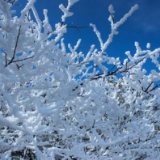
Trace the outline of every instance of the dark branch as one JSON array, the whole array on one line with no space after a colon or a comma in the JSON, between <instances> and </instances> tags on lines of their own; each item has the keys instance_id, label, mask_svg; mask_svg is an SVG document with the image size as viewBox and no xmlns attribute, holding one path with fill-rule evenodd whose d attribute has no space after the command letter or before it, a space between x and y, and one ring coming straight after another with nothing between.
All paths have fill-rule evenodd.
<instances>
[{"instance_id":1,"label":"dark branch","mask_svg":"<svg viewBox=\"0 0 160 160\"><path fill-rule=\"evenodd\" d=\"M116 66L117 65L112 65L114 66L108 71L111 72Z\"/></svg>"},{"instance_id":2,"label":"dark branch","mask_svg":"<svg viewBox=\"0 0 160 160\"><path fill-rule=\"evenodd\" d=\"M13 60L14 64L16 62L19 62L30 59L34 57L34 55L30 57L28 57L23 59Z\"/></svg>"},{"instance_id":3,"label":"dark branch","mask_svg":"<svg viewBox=\"0 0 160 160\"><path fill-rule=\"evenodd\" d=\"M11 59L6 65L5 67L6 67L12 63L13 63L14 59L15 59L17 47L18 45L19 39L21 32L21 26L20 26L18 31L18 35L17 35L15 47L13 53L13 55Z\"/></svg>"},{"instance_id":4,"label":"dark branch","mask_svg":"<svg viewBox=\"0 0 160 160\"><path fill-rule=\"evenodd\" d=\"M148 91L151 92L160 86L160 83L156 85L151 89Z\"/></svg>"},{"instance_id":5,"label":"dark branch","mask_svg":"<svg viewBox=\"0 0 160 160\"><path fill-rule=\"evenodd\" d=\"M6 66L8 62L7 57L7 53L5 53L5 64Z\"/></svg>"},{"instance_id":6,"label":"dark branch","mask_svg":"<svg viewBox=\"0 0 160 160\"><path fill-rule=\"evenodd\" d=\"M14 5L15 4L17 0L5 0L6 2L11 4Z\"/></svg>"},{"instance_id":7,"label":"dark branch","mask_svg":"<svg viewBox=\"0 0 160 160\"><path fill-rule=\"evenodd\" d=\"M79 29L86 28L86 26L81 26L71 25L67 25L67 28L73 28L79 31L81 30Z\"/></svg>"},{"instance_id":8,"label":"dark branch","mask_svg":"<svg viewBox=\"0 0 160 160\"><path fill-rule=\"evenodd\" d=\"M144 91L144 92L148 93L148 90L153 83L153 80Z\"/></svg>"}]
</instances>

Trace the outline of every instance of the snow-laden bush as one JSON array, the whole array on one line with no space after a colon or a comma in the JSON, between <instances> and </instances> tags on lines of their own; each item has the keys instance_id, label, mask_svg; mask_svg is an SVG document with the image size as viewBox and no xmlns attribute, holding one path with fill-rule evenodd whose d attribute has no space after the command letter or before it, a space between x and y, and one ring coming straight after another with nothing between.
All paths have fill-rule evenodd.
<instances>
[{"instance_id":1,"label":"snow-laden bush","mask_svg":"<svg viewBox=\"0 0 160 160\"><path fill-rule=\"evenodd\" d=\"M74 15L70 10L71 6L80 0L68 0L68 6L60 5L59 7L63 12L62 21L52 29L47 16L47 10L44 10L44 20L41 21L34 6L35 0L29 0L25 7L21 12L20 17L15 16L12 7L16 1L0 0L0 47L1 51L0 56L0 160L7 160L13 159L47 160L145 160L160 160L160 124L159 120L160 108L160 71L159 57L160 47L154 50L150 50L150 44L147 44L147 48L142 50L137 42L135 42L136 51L133 55L128 51L126 52L127 58L122 62L117 58L111 57L105 53L109 44L112 42L114 35L118 34L117 30L138 7L137 5L133 6L128 13L123 16L118 22L114 22L114 10L112 5L109 6L111 29L111 33L106 41L102 40L101 35L94 24L90 24L100 43L100 49L93 44L87 54L78 51L81 40L79 40L75 46L68 45L69 51L67 53L63 36L67 31L66 18ZM157 68L147 74L143 66L150 58ZM30 16L30 11L32 11L34 17Z\"/></svg>"}]
</instances>

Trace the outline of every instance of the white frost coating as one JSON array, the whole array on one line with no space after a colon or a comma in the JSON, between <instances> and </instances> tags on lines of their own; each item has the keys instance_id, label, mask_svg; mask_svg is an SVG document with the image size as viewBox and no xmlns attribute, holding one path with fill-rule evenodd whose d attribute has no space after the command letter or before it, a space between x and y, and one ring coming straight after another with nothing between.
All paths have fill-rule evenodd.
<instances>
[{"instance_id":1,"label":"white frost coating","mask_svg":"<svg viewBox=\"0 0 160 160\"><path fill-rule=\"evenodd\" d=\"M102 49L102 53L107 49L109 45L113 40L114 35L118 34L117 33L117 31L116 31L120 25L122 25L128 18L129 17L133 14L132 13L138 9L138 5L136 3L136 5L132 7L128 13L124 15L125 16L121 19L119 19L121 20L115 23L114 23L115 24L111 26L113 26L111 33L108 38L106 42L104 44ZM112 23L114 22L110 22Z\"/></svg>"},{"instance_id":2,"label":"white frost coating","mask_svg":"<svg viewBox=\"0 0 160 160\"><path fill-rule=\"evenodd\" d=\"M21 19L23 19L25 15L28 11L34 4L36 1L37 0L28 0L28 2L24 9L21 11Z\"/></svg>"},{"instance_id":3,"label":"white frost coating","mask_svg":"<svg viewBox=\"0 0 160 160\"><path fill-rule=\"evenodd\" d=\"M113 37L116 33L115 29L114 31L113 29L107 40L104 44L102 48L102 53L108 48L109 44L113 41Z\"/></svg>"},{"instance_id":4,"label":"white frost coating","mask_svg":"<svg viewBox=\"0 0 160 160\"><path fill-rule=\"evenodd\" d=\"M95 64L100 67L101 71L102 70L104 74L104 76L108 74L108 70L104 65L103 66L101 62L97 61L95 61Z\"/></svg>"},{"instance_id":5,"label":"white frost coating","mask_svg":"<svg viewBox=\"0 0 160 160\"><path fill-rule=\"evenodd\" d=\"M64 22L66 21L64 20L68 17L72 16L73 14L74 13L70 12L69 11L71 7L72 6L77 2L80 0L68 0L68 6L65 8L63 4L60 4L59 7L64 14L64 16L63 14L61 18L63 23Z\"/></svg>"},{"instance_id":6,"label":"white frost coating","mask_svg":"<svg viewBox=\"0 0 160 160\"><path fill-rule=\"evenodd\" d=\"M44 16L44 20L43 23L48 23L49 21L48 20L48 16L47 15L48 11L49 10L45 9L43 11Z\"/></svg>"},{"instance_id":7,"label":"white frost coating","mask_svg":"<svg viewBox=\"0 0 160 160\"><path fill-rule=\"evenodd\" d=\"M91 45L91 47L88 53L87 54L85 60L84 58L84 62L86 62L90 59L89 58L91 55L95 47L95 45Z\"/></svg>"},{"instance_id":8,"label":"white frost coating","mask_svg":"<svg viewBox=\"0 0 160 160\"><path fill-rule=\"evenodd\" d=\"M75 52L80 46L81 40L80 38L77 42L77 43L74 47Z\"/></svg>"},{"instance_id":9,"label":"white frost coating","mask_svg":"<svg viewBox=\"0 0 160 160\"><path fill-rule=\"evenodd\" d=\"M136 52L135 57L139 56L141 52L141 49L138 42L135 42Z\"/></svg>"},{"instance_id":10,"label":"white frost coating","mask_svg":"<svg viewBox=\"0 0 160 160\"><path fill-rule=\"evenodd\" d=\"M7 21L11 19L10 10L11 5L6 2L2 0L0 2L1 3L0 7L0 11L4 12L5 13L4 16Z\"/></svg>"},{"instance_id":11,"label":"white frost coating","mask_svg":"<svg viewBox=\"0 0 160 160\"><path fill-rule=\"evenodd\" d=\"M35 8L33 5L31 8L33 12L35 18L38 24L39 28L40 31L41 29L42 24L40 23L42 23Z\"/></svg>"},{"instance_id":12,"label":"white frost coating","mask_svg":"<svg viewBox=\"0 0 160 160\"><path fill-rule=\"evenodd\" d=\"M80 51L80 44L81 40L79 39L74 47L69 44L67 49L64 40L64 35L67 31L67 27L65 23L60 22L56 24L53 31L47 16L47 11L44 9L44 21L40 20L36 11L33 5L34 1L30 1L25 8L27 14L29 9L33 8L34 16L19 18L11 13L12 6L6 2L10 1L0 0L0 49L2 53L0 55L0 160L21 159L26 159L30 157L35 157L34 160L40 159L45 160L61 159L66 160L76 159L81 160L107 160L111 159L122 160L139 159L160 160L159 147L159 140L160 122L159 118L160 110L160 66L159 62L160 48L157 48L152 51L149 49L142 49L137 41L135 43L136 53L126 52L127 57L122 61L118 58L111 57L109 52L102 52L112 40L117 31L116 24L113 19L114 15L110 15L111 29L108 40L104 46L99 32L94 25L91 25L100 42L101 49L97 49L97 46L91 45L88 53ZM145 68L149 59L156 66L151 68L151 72ZM77 0L72 1L68 1L67 12L69 11L70 6L74 4ZM109 11L113 14L112 6ZM7 15L10 19L6 19ZM17 41L17 48L15 45ZM5 3L6 7L2 4Z\"/></svg>"},{"instance_id":13,"label":"white frost coating","mask_svg":"<svg viewBox=\"0 0 160 160\"><path fill-rule=\"evenodd\" d=\"M98 31L95 25L91 23L90 26L93 27L93 30L97 36L98 39L100 43L101 49L103 48L103 43L100 32Z\"/></svg>"},{"instance_id":14,"label":"white frost coating","mask_svg":"<svg viewBox=\"0 0 160 160\"><path fill-rule=\"evenodd\" d=\"M126 13L122 19L119 19L121 20L117 22L114 27L117 29L117 28L125 22L128 18L129 17L134 13L132 12L134 12L138 9L138 5L137 4L133 6L127 14Z\"/></svg>"},{"instance_id":15,"label":"white frost coating","mask_svg":"<svg viewBox=\"0 0 160 160\"><path fill-rule=\"evenodd\" d=\"M132 59L133 61L133 56L132 58L130 51L126 51L125 53L131 61Z\"/></svg>"},{"instance_id":16,"label":"white frost coating","mask_svg":"<svg viewBox=\"0 0 160 160\"><path fill-rule=\"evenodd\" d=\"M114 9L112 4L110 4L108 8L108 10L111 14L115 13Z\"/></svg>"},{"instance_id":17,"label":"white frost coating","mask_svg":"<svg viewBox=\"0 0 160 160\"><path fill-rule=\"evenodd\" d=\"M149 49L150 49L151 45L150 43L147 43L146 48Z\"/></svg>"},{"instance_id":18,"label":"white frost coating","mask_svg":"<svg viewBox=\"0 0 160 160\"><path fill-rule=\"evenodd\" d=\"M49 24L48 15L47 16L48 10L44 9L43 11L44 17L43 23L44 33L45 34L44 39L46 36L46 39L50 38L51 35L53 35L53 33L51 25Z\"/></svg>"},{"instance_id":19,"label":"white frost coating","mask_svg":"<svg viewBox=\"0 0 160 160\"><path fill-rule=\"evenodd\" d=\"M66 25L61 26L59 23L56 27L56 31L52 32L55 34L61 34L66 32Z\"/></svg>"},{"instance_id":20,"label":"white frost coating","mask_svg":"<svg viewBox=\"0 0 160 160\"><path fill-rule=\"evenodd\" d=\"M78 2L80 0L68 0L68 6L71 6Z\"/></svg>"},{"instance_id":21,"label":"white frost coating","mask_svg":"<svg viewBox=\"0 0 160 160\"><path fill-rule=\"evenodd\" d=\"M62 3L60 6L59 4L59 7L64 14L61 18L63 23L64 21L65 23L65 19L68 17L72 16L74 14L71 12L69 12L67 8L66 9Z\"/></svg>"},{"instance_id":22,"label":"white frost coating","mask_svg":"<svg viewBox=\"0 0 160 160\"><path fill-rule=\"evenodd\" d=\"M63 52L66 52L66 48L64 42L64 38L62 38L61 41L61 47Z\"/></svg>"}]
</instances>

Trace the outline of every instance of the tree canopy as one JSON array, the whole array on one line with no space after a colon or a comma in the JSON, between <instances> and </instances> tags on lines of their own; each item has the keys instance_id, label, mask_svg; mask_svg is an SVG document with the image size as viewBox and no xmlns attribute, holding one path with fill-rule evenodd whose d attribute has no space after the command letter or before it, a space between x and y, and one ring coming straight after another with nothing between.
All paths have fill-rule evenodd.
<instances>
[{"instance_id":1,"label":"tree canopy","mask_svg":"<svg viewBox=\"0 0 160 160\"><path fill-rule=\"evenodd\" d=\"M25 7L21 12L21 16L17 16L13 8L18 0L0 0L0 108L0 159L13 160L21 159L28 160L124 160L160 160L160 124L159 120L160 108L160 72L159 56L160 48L150 49L150 43L142 50L138 42L135 42L135 53L125 52L127 58L122 61L117 57L111 57L106 51L114 36L118 34L118 28L138 9L138 5L133 6L119 21L115 22L114 17L115 10L111 4L109 7L109 21L111 25L111 31L108 36L107 40L103 40L95 24L90 24L100 44L100 48L92 44L87 54L80 50L81 39L75 42L75 46L65 44L64 34L67 34L67 30L69 26L65 23L66 19L74 14L69 9L80 0L68 0L68 5L64 6L62 3L59 7L63 14L59 23L55 24L55 29L50 25L46 10L44 10L44 19L40 20L34 4L37 0L29 0ZM148 74L144 66L149 58L155 64L155 68Z\"/></svg>"}]
</instances>

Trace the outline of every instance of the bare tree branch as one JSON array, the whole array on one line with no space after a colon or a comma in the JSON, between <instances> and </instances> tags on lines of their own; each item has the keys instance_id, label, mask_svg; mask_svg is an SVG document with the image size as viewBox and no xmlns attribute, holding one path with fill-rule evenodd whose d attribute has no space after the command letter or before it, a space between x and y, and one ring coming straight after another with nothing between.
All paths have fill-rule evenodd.
<instances>
[{"instance_id":1,"label":"bare tree branch","mask_svg":"<svg viewBox=\"0 0 160 160\"><path fill-rule=\"evenodd\" d=\"M5 67L6 67L12 63L14 61L15 57L18 44L20 35L21 33L21 27L20 25L18 32L17 39L16 37L16 42L14 50L13 55L11 59L6 65Z\"/></svg>"},{"instance_id":2,"label":"bare tree branch","mask_svg":"<svg viewBox=\"0 0 160 160\"><path fill-rule=\"evenodd\" d=\"M160 86L160 83L156 85L151 89L148 91L151 92Z\"/></svg>"},{"instance_id":3,"label":"bare tree branch","mask_svg":"<svg viewBox=\"0 0 160 160\"><path fill-rule=\"evenodd\" d=\"M6 66L8 62L7 57L7 53L5 51L5 64Z\"/></svg>"},{"instance_id":4,"label":"bare tree branch","mask_svg":"<svg viewBox=\"0 0 160 160\"><path fill-rule=\"evenodd\" d=\"M82 26L72 25L67 25L67 28L72 28L77 30L80 31L80 29L85 28L86 28L86 26Z\"/></svg>"},{"instance_id":5,"label":"bare tree branch","mask_svg":"<svg viewBox=\"0 0 160 160\"><path fill-rule=\"evenodd\" d=\"M145 92L149 93L148 92L148 90L153 83L153 80L144 91Z\"/></svg>"},{"instance_id":6,"label":"bare tree branch","mask_svg":"<svg viewBox=\"0 0 160 160\"><path fill-rule=\"evenodd\" d=\"M15 4L17 0L5 0L6 2L11 4L14 5Z\"/></svg>"},{"instance_id":7,"label":"bare tree branch","mask_svg":"<svg viewBox=\"0 0 160 160\"><path fill-rule=\"evenodd\" d=\"M33 56L22 59L15 60L11 61L15 63L16 62L18 62L30 59L34 57L34 54Z\"/></svg>"}]
</instances>

